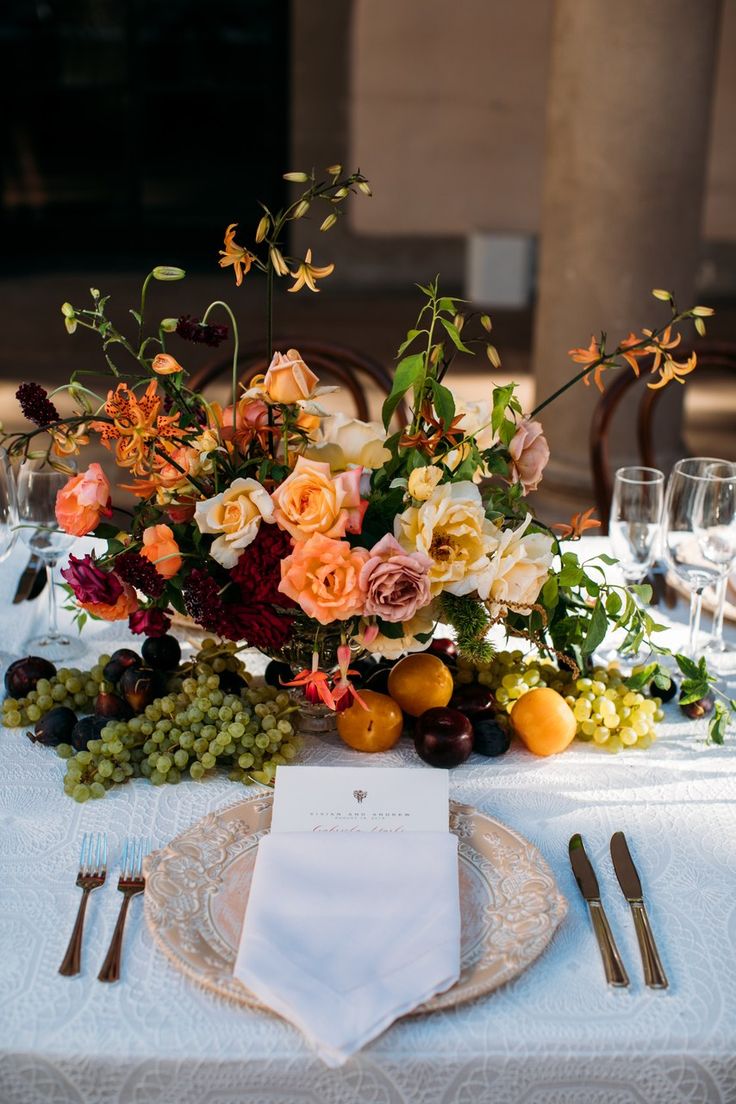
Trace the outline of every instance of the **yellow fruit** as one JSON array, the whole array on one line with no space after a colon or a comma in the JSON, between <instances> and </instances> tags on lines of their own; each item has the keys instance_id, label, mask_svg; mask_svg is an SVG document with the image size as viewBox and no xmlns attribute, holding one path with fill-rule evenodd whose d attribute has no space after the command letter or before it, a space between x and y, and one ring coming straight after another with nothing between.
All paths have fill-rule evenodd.
<instances>
[{"instance_id":1,"label":"yellow fruit","mask_svg":"<svg viewBox=\"0 0 736 1104\"><path fill-rule=\"evenodd\" d=\"M443 707L448 704L453 693L453 678L447 666L434 655L427 653L416 653L405 657L394 666L389 675L388 690L390 695L407 714L417 717L430 708Z\"/></svg>"},{"instance_id":2,"label":"yellow fruit","mask_svg":"<svg viewBox=\"0 0 736 1104\"><path fill-rule=\"evenodd\" d=\"M363 709L359 703L355 702L346 710L337 715L337 730L343 741L355 750L367 752L378 752L390 749L397 743L401 735L403 726L403 717L400 707L389 696L370 690L362 690L359 694L369 709Z\"/></svg>"},{"instance_id":3,"label":"yellow fruit","mask_svg":"<svg viewBox=\"0 0 736 1104\"><path fill-rule=\"evenodd\" d=\"M570 744L576 734L576 719L570 707L558 692L550 688L541 688L532 690L523 695L513 706L510 716L513 729L530 751L539 756L547 756L561 752Z\"/></svg>"}]
</instances>

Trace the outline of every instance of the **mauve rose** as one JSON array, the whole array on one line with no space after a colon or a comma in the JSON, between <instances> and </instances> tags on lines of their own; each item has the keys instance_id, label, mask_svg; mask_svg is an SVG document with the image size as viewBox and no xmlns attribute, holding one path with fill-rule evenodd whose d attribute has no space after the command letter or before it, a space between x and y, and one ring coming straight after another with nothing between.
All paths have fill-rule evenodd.
<instances>
[{"instance_id":1,"label":"mauve rose","mask_svg":"<svg viewBox=\"0 0 736 1104\"><path fill-rule=\"evenodd\" d=\"M431 599L428 570L431 566L431 559L419 552L406 552L391 534L387 534L370 551L369 558L361 570L360 585L366 592L364 615L376 615L389 622L404 622L413 618L417 610L427 605Z\"/></svg>"},{"instance_id":2,"label":"mauve rose","mask_svg":"<svg viewBox=\"0 0 736 1104\"><path fill-rule=\"evenodd\" d=\"M123 585L115 574L103 570L98 567L93 556L87 554L81 559L70 554L68 567L62 570L61 574L71 587L76 599L82 604L114 605L123 593Z\"/></svg>"},{"instance_id":3,"label":"mauve rose","mask_svg":"<svg viewBox=\"0 0 736 1104\"><path fill-rule=\"evenodd\" d=\"M140 609L130 614L128 621L130 630L135 634L144 634L148 637L162 637L167 633L171 623L171 617L167 612L157 608Z\"/></svg>"},{"instance_id":4,"label":"mauve rose","mask_svg":"<svg viewBox=\"0 0 736 1104\"><path fill-rule=\"evenodd\" d=\"M525 419L520 423L514 436L509 445L509 452L512 459L512 469L511 473L513 482L522 482L525 494L537 489L550 456L549 447L543 433L543 427L539 422Z\"/></svg>"}]
</instances>

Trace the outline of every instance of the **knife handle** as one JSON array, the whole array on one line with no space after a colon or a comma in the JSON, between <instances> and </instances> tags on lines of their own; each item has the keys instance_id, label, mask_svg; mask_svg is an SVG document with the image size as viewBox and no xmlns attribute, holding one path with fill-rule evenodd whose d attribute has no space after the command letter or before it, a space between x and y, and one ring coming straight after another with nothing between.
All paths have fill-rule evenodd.
<instances>
[{"instance_id":1,"label":"knife handle","mask_svg":"<svg viewBox=\"0 0 736 1104\"><path fill-rule=\"evenodd\" d=\"M645 984L651 988L664 989L668 987L668 980L660 959L645 907L643 902L630 902L637 937L642 961Z\"/></svg>"},{"instance_id":2,"label":"knife handle","mask_svg":"<svg viewBox=\"0 0 736 1104\"><path fill-rule=\"evenodd\" d=\"M611 931L605 911L600 901L589 901L588 905L594 932L596 936L603 961L606 979L611 986L624 987L629 986L629 979Z\"/></svg>"}]
</instances>

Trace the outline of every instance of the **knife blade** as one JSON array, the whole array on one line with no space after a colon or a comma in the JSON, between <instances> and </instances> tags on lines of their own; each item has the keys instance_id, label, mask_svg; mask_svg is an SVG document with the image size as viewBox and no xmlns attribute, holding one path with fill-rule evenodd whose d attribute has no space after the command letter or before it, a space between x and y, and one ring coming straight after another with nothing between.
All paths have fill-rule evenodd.
<instances>
[{"instance_id":1,"label":"knife blade","mask_svg":"<svg viewBox=\"0 0 736 1104\"><path fill-rule=\"evenodd\" d=\"M630 906L641 956L645 983L650 988L664 989L668 987L668 980L662 965L646 911L640 879L631 855L624 833L619 831L611 837L610 850L614 868L621 889Z\"/></svg>"},{"instance_id":2,"label":"knife blade","mask_svg":"<svg viewBox=\"0 0 736 1104\"><path fill-rule=\"evenodd\" d=\"M603 963L606 979L611 986L624 987L629 986L629 979L615 941L602 903L597 879L594 870L586 853L581 835L576 833L569 841L569 856L572 869L581 893L587 904L595 936L597 940Z\"/></svg>"},{"instance_id":3,"label":"knife blade","mask_svg":"<svg viewBox=\"0 0 736 1104\"><path fill-rule=\"evenodd\" d=\"M28 599L30 596L35 584L37 584L39 574L45 574L45 566L41 558L34 553L32 553L20 577L13 600L13 604L18 604Z\"/></svg>"}]
</instances>

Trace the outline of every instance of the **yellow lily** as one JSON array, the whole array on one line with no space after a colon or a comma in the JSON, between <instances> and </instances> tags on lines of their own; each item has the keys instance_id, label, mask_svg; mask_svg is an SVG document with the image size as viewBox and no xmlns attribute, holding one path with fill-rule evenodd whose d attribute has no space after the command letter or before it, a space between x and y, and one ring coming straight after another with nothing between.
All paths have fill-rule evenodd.
<instances>
[{"instance_id":1,"label":"yellow lily","mask_svg":"<svg viewBox=\"0 0 736 1104\"><path fill-rule=\"evenodd\" d=\"M334 264L318 267L312 264L312 252L310 247L306 254L305 260L298 265L296 271L289 271L296 283L286 290L290 292L297 292L306 285L311 291L316 292L320 290L316 285L315 281L329 276L334 271Z\"/></svg>"}]
</instances>

